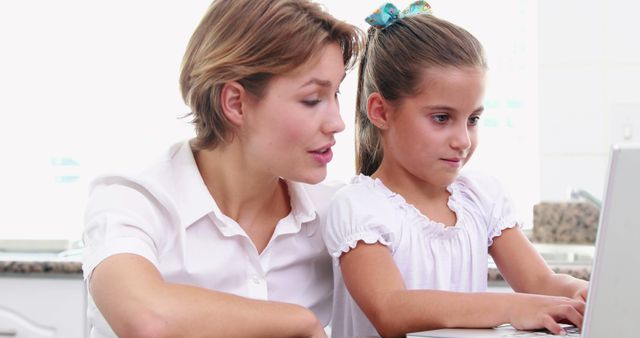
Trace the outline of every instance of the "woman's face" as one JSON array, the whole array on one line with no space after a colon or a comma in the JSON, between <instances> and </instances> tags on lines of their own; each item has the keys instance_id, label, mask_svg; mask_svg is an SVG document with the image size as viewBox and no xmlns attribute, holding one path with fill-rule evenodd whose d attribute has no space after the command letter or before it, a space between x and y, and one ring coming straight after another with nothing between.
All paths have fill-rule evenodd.
<instances>
[{"instance_id":1,"label":"woman's face","mask_svg":"<svg viewBox=\"0 0 640 338\"><path fill-rule=\"evenodd\" d=\"M318 55L306 63L286 74L272 77L261 98L252 100L244 106L245 122L239 134L249 161L257 166L257 170L266 174L306 183L318 183L326 177L326 166L332 158L332 147L335 143L334 134L344 129L344 124L340 116L337 94L345 73L341 48L335 43L330 43Z\"/></svg>"}]
</instances>

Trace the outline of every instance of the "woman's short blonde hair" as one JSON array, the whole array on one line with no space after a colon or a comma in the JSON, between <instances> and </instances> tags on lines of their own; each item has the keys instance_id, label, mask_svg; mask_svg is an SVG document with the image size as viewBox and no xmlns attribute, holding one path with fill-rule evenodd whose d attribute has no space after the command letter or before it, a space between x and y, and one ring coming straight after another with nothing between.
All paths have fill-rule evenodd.
<instances>
[{"instance_id":1,"label":"woman's short blonde hair","mask_svg":"<svg viewBox=\"0 0 640 338\"><path fill-rule=\"evenodd\" d=\"M222 112L220 97L222 88L228 81L237 81L253 96L260 98L270 79L275 75L284 74L302 65L329 43L338 43L342 50L345 69L351 68L357 60L363 44L362 34L358 28L336 19L315 3L305 0L214 0L189 41L182 64L180 83L183 100L191 109L190 115L196 131L196 137L192 144L195 149L211 149L229 140L233 135L233 128Z\"/></svg>"}]
</instances>

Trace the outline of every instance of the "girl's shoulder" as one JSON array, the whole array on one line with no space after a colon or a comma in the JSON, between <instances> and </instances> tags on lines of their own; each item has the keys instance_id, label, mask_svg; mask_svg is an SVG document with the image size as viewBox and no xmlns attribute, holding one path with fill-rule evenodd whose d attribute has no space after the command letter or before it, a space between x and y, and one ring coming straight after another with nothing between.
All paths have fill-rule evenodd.
<instances>
[{"instance_id":1,"label":"girl's shoulder","mask_svg":"<svg viewBox=\"0 0 640 338\"><path fill-rule=\"evenodd\" d=\"M503 189L499 180L493 176L471 171L460 175L456 181L450 186L453 191L452 197L462 210L466 210L470 216L488 227L488 247L493 243L493 238L500 235L504 229L519 226L523 224L509 196Z\"/></svg>"},{"instance_id":2,"label":"girl's shoulder","mask_svg":"<svg viewBox=\"0 0 640 338\"><path fill-rule=\"evenodd\" d=\"M449 189L475 199L479 198L482 199L492 199L505 196L505 193L501 183L496 177L475 171L465 171L458 176L454 182L450 185Z\"/></svg>"},{"instance_id":3,"label":"girl's shoulder","mask_svg":"<svg viewBox=\"0 0 640 338\"><path fill-rule=\"evenodd\" d=\"M336 194L336 199L343 199L352 200L354 199L363 201L363 203L374 201L376 200L383 201L393 198L396 194L387 188L379 179L360 174L351 179L348 184L339 189Z\"/></svg>"},{"instance_id":4,"label":"girl's shoulder","mask_svg":"<svg viewBox=\"0 0 640 338\"><path fill-rule=\"evenodd\" d=\"M321 213L325 212L330 202L335 196L340 189L346 186L346 183L342 181L333 180L331 181L326 181L316 184L297 183L293 182L290 184L299 186L309 198L317 212Z\"/></svg>"},{"instance_id":5,"label":"girl's shoulder","mask_svg":"<svg viewBox=\"0 0 640 338\"><path fill-rule=\"evenodd\" d=\"M364 175L358 175L336 193L330 204L323 230L323 236L326 245L332 256L337 257L355 247L359 241L371 244L377 242L391 246L394 241L394 224L398 224L398 210L397 205L394 201L394 194L383 185L381 181Z\"/></svg>"},{"instance_id":6,"label":"girl's shoulder","mask_svg":"<svg viewBox=\"0 0 640 338\"><path fill-rule=\"evenodd\" d=\"M386 212L393 208L394 200L401 197L388 189L379 179L375 179L361 174L354 177L345 185L338 190L331 201L330 208L334 208L339 207L353 209L366 210L369 212L373 210L384 211Z\"/></svg>"},{"instance_id":7,"label":"girl's shoulder","mask_svg":"<svg viewBox=\"0 0 640 338\"><path fill-rule=\"evenodd\" d=\"M504 190L499 180L492 176L480 172L468 171L464 171L448 188L452 196L451 199L454 204L458 204L461 208L469 210L474 209L484 212L490 212L496 208L500 209L511 205L511 201L508 195Z\"/></svg>"}]
</instances>

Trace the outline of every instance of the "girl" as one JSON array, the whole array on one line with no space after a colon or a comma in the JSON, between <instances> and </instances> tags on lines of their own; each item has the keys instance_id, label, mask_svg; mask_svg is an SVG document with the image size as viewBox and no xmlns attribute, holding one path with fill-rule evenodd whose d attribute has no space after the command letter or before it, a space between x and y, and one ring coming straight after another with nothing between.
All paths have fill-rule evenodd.
<instances>
[{"instance_id":1,"label":"girl","mask_svg":"<svg viewBox=\"0 0 640 338\"><path fill-rule=\"evenodd\" d=\"M138 175L102 177L93 183L86 215L84 271L90 293L88 313L92 337L326 337L323 328L330 319L332 287L331 262L322 241L317 214L326 207L324 202L331 191L325 188L307 186L324 180L336 133L345 128L338 109L337 92L346 70L353 64L361 46L362 36L355 27L338 21L315 4L305 0L216 0L211 5L189 42L183 63L180 80L183 97L191 109L196 132L195 139L174 146L159 163Z\"/></svg>"},{"instance_id":2,"label":"girl","mask_svg":"<svg viewBox=\"0 0 640 338\"><path fill-rule=\"evenodd\" d=\"M337 193L329 208L324 236L329 252L335 259L334 313L332 331L334 337L365 336L369 335L398 336L410 332L449 327L490 327L509 322L518 329L546 328L555 333L563 332L558 322L571 322L580 327L588 283L565 275L554 274L532 247L518 226L506 197L496 182L483 176L463 174L459 171L470 159L477 145L478 120L482 114L486 64L480 43L468 32L457 26L433 16L427 3L419 0L402 13L387 3L366 20L371 24L364 58L359 67L358 104L356 115L357 139L357 171L361 174ZM502 274L517 293L486 293L488 253L492 256Z\"/></svg>"}]
</instances>

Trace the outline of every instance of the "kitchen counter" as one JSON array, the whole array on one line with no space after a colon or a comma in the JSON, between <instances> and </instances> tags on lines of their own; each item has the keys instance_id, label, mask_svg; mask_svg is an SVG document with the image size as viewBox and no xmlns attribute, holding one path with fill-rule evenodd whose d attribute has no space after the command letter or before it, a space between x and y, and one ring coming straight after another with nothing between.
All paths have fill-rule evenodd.
<instances>
[{"instance_id":1,"label":"kitchen counter","mask_svg":"<svg viewBox=\"0 0 640 338\"><path fill-rule=\"evenodd\" d=\"M82 278L82 272L81 253L77 252L73 253L64 252L60 254L52 253L4 253L0 252L0 274L29 275L37 274L64 276L71 278ZM555 272L568 274L581 279L589 280L591 271L591 264L588 262L575 262L568 264L554 263L549 265ZM503 278L494 264L490 262L489 265L488 278L489 282L504 282Z\"/></svg>"},{"instance_id":2,"label":"kitchen counter","mask_svg":"<svg viewBox=\"0 0 640 338\"><path fill-rule=\"evenodd\" d=\"M591 244L569 244L547 243L539 243L533 242L532 245L541 255L551 269L556 273L567 274L580 279L586 280L590 280L593 259L595 251L595 246ZM489 283L505 283L504 279L493 262L490 260L489 265L488 277Z\"/></svg>"},{"instance_id":3,"label":"kitchen counter","mask_svg":"<svg viewBox=\"0 0 640 338\"><path fill-rule=\"evenodd\" d=\"M56 276L68 278L82 278L82 273L81 252L77 250L73 250L60 253L28 253L6 252L0 252L0 275L37 275Z\"/></svg>"},{"instance_id":4,"label":"kitchen counter","mask_svg":"<svg viewBox=\"0 0 640 338\"><path fill-rule=\"evenodd\" d=\"M556 273L567 274L580 279L587 280L587 282L590 278L592 266L590 265L580 265L569 264L565 265L550 265L551 269ZM496 267L490 265L488 273L488 279L490 283L499 282L504 282L504 279Z\"/></svg>"}]
</instances>

